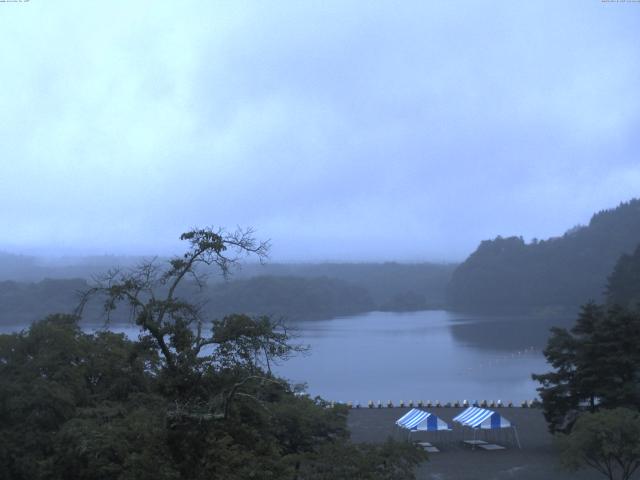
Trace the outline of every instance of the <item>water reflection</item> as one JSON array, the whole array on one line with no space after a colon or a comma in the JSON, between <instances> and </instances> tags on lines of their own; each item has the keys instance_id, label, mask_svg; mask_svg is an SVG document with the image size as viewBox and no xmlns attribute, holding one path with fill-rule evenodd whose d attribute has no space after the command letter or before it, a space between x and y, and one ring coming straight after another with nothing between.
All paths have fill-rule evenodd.
<instances>
[{"instance_id":1,"label":"water reflection","mask_svg":"<svg viewBox=\"0 0 640 480\"><path fill-rule=\"evenodd\" d=\"M461 344L478 348L499 351L521 351L529 349L543 349L549 336L549 329L555 326L568 327L573 323L573 319L567 316L561 317L540 317L511 315L503 316L472 315L452 314L450 327L453 337Z\"/></svg>"}]
</instances>

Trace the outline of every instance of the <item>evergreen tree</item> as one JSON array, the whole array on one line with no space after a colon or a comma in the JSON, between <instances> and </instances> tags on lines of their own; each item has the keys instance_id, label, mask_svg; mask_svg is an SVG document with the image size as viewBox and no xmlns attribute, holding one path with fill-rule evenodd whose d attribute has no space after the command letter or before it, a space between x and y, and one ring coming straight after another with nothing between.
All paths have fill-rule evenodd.
<instances>
[{"instance_id":1,"label":"evergreen tree","mask_svg":"<svg viewBox=\"0 0 640 480\"><path fill-rule=\"evenodd\" d=\"M640 319L640 313L619 308L606 308L592 303L584 305L574 327L569 330L557 328L553 329L544 353L554 371L544 374L534 374L532 378L542 384L538 389L550 430L568 431L581 411L587 410L594 412L601 408L627 407L640 408Z\"/></svg>"},{"instance_id":2,"label":"evergreen tree","mask_svg":"<svg viewBox=\"0 0 640 480\"><path fill-rule=\"evenodd\" d=\"M640 307L640 244L634 252L628 255L626 254L621 256L615 266L612 273L609 277L606 291L607 301L609 304L616 305L631 309Z\"/></svg>"}]
</instances>

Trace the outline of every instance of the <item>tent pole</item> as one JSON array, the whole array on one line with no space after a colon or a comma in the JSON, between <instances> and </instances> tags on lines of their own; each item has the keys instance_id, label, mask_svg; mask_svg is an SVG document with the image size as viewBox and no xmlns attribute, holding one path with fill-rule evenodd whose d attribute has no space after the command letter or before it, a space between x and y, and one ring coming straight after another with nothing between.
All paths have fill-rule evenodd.
<instances>
[{"instance_id":1,"label":"tent pole","mask_svg":"<svg viewBox=\"0 0 640 480\"><path fill-rule=\"evenodd\" d=\"M513 425L513 429L517 443L518 447L520 450L522 449L521 446L519 439L519 438L516 427L514 426Z\"/></svg>"}]
</instances>

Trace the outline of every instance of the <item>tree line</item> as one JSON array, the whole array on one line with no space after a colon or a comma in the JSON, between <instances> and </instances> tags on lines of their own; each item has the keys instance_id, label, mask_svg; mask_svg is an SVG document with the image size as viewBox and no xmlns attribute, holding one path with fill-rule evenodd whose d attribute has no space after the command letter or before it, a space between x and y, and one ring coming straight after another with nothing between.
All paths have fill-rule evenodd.
<instances>
[{"instance_id":1,"label":"tree line","mask_svg":"<svg viewBox=\"0 0 640 480\"><path fill-rule=\"evenodd\" d=\"M322 398L309 398L301 388L275 376L270 366L306 349L292 340L285 325L270 318L234 313L209 323L201 306L181 296L181 285L188 280L204 287L203 267L215 266L226 276L241 255L250 254L263 258L268 246L255 240L250 231L226 232L222 230L200 229L184 233L181 238L189 245L185 253L164 263L149 261L131 269L109 271L84 290L74 314L52 314L19 333L0 335L0 477L12 480L55 479L245 479L249 478L298 479L356 478L371 479L412 479L415 466L426 459L425 452L408 443L358 444L349 443L345 407L331 408ZM108 316L124 307L141 333L136 341L108 331L85 334L78 322L96 303Z\"/></svg>"},{"instance_id":2,"label":"tree line","mask_svg":"<svg viewBox=\"0 0 640 480\"><path fill-rule=\"evenodd\" d=\"M204 266L203 274L208 273L208 283L202 287L189 278L179 286L181 295L193 302L202 304L212 318L220 318L225 315L240 311L253 314L269 314L276 318L285 318L289 320L314 320L361 313L376 310L399 311L414 311L443 307L445 287L453 267L448 265L422 264L307 264L290 265L278 264L261 267L254 264L245 264L227 281L221 279L219 273ZM83 278L47 278L32 282L9 280L0 281L0 324L10 325L27 324L52 312L72 312L78 300L77 292L87 289L91 281ZM127 321L126 311L112 313L115 321ZM124 268L131 268L146 261L139 259L137 263L126 262ZM98 311L92 311L90 318L99 318Z\"/></svg>"}]
</instances>

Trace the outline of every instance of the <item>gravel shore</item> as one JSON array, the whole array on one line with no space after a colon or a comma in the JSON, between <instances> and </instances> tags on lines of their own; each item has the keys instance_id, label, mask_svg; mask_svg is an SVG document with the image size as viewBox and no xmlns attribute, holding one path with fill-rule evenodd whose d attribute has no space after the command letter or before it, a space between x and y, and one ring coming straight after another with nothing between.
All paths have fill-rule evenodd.
<instances>
[{"instance_id":1,"label":"gravel shore","mask_svg":"<svg viewBox=\"0 0 640 480\"><path fill-rule=\"evenodd\" d=\"M554 449L552 436L548 432L541 410L533 408L505 408L498 409L502 415L516 425L522 447L521 451L515 444L511 435L504 431L498 434L490 433L486 439L491 442L505 446L505 450L494 451L474 450L463 444L461 440L473 438L473 434L454 426L453 434L440 434L438 439L430 432L411 434L412 440L428 441L440 449L439 453L430 453L430 459L418 468L417 479L442 480L503 480L508 479L531 480L549 480L602 479L602 475L590 469L572 473L560 470L558 464L558 457ZM407 439L407 433L396 428L394 422L410 409L406 408L383 408L379 409L359 408L350 410L348 420L352 441L357 442L383 442L390 436L396 439ZM451 424L451 419L464 409L458 408L423 408ZM640 479L640 475L635 475L633 479ZM485 439L482 435L477 438Z\"/></svg>"}]
</instances>

